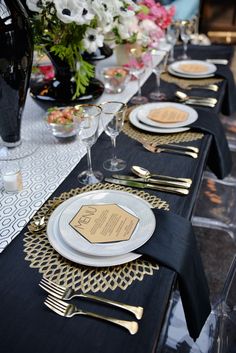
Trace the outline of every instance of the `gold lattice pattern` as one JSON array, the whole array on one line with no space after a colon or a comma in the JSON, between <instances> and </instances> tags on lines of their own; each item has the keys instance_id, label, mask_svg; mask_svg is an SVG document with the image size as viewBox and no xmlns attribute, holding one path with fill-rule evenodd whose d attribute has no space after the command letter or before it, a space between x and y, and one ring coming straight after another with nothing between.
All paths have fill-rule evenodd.
<instances>
[{"instance_id":1,"label":"gold lattice pattern","mask_svg":"<svg viewBox=\"0 0 236 353\"><path fill-rule=\"evenodd\" d=\"M166 72L161 75L161 79L166 82L175 84L179 86L180 88L185 89L191 89L190 85L196 85L203 86L211 84L216 84L221 82L224 80L221 78L213 78L197 79L193 79L193 80L176 77L173 76Z\"/></svg>"},{"instance_id":2,"label":"gold lattice pattern","mask_svg":"<svg viewBox=\"0 0 236 353\"><path fill-rule=\"evenodd\" d=\"M85 293L89 291L96 292L100 291L104 292L109 289L114 290L117 288L124 290L136 280L142 281L145 275L152 275L159 268L157 264L140 258L131 262L119 266L99 268L88 267L74 263L64 258L53 249L48 240L45 229L36 233L26 232L24 238L24 251L26 255L25 259L30 262L30 267L38 269L40 273L59 284L66 286L71 286L75 289L78 289ZM73 189L68 192L64 192L58 197L46 202L32 219L31 223L44 215L48 219L54 203L59 200L62 202L73 196L89 191L105 189L117 190L129 192L140 197L150 203L151 207L162 209L169 210L169 205L161 199L142 190L136 190L118 185L108 184L95 184L80 188Z\"/></svg>"}]
</instances>

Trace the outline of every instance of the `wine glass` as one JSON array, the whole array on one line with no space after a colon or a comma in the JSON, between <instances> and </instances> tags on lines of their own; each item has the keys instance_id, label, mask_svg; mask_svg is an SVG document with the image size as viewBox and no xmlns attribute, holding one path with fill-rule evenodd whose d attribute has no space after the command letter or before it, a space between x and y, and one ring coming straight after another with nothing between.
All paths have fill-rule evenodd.
<instances>
[{"instance_id":1,"label":"wine glass","mask_svg":"<svg viewBox=\"0 0 236 353\"><path fill-rule=\"evenodd\" d=\"M124 123L125 115L127 107L126 104L118 101L109 101L101 104L102 110L102 121L105 133L111 138L112 145L113 149L113 153L112 158L108 159L109 160L104 161L103 165L104 169L111 171L117 171L122 170L126 167L126 163L124 160L117 158L116 153L116 139L123 127Z\"/></svg>"},{"instance_id":2,"label":"wine glass","mask_svg":"<svg viewBox=\"0 0 236 353\"><path fill-rule=\"evenodd\" d=\"M168 57L168 52L162 52L164 53L161 59L157 61L157 64L153 64L152 71L155 74L156 78L156 89L155 91L150 93L149 98L156 101L162 101L166 99L166 97L165 93L161 92L160 87L160 79L161 73L165 71L167 63ZM159 51L156 49L152 49L151 53L153 59L158 56L160 55L160 51ZM152 60L153 63L154 60Z\"/></svg>"},{"instance_id":3,"label":"wine glass","mask_svg":"<svg viewBox=\"0 0 236 353\"><path fill-rule=\"evenodd\" d=\"M91 147L95 144L96 140L97 142L99 125L100 115L103 109L99 106L94 104L83 104L75 106L83 109L82 121L81 122L79 134L81 141L85 144L87 151L87 169L78 175L79 182L86 185L101 182L103 178L103 174L99 171L93 171L92 167L91 156Z\"/></svg>"},{"instance_id":4,"label":"wine glass","mask_svg":"<svg viewBox=\"0 0 236 353\"><path fill-rule=\"evenodd\" d=\"M141 88L141 76L144 72L145 71L144 64L142 58L142 52L140 49L136 48L131 48L130 50L129 57L130 61L129 62L129 70L131 75L137 79L138 86L138 90L137 95L133 96L131 100L130 101L131 104L144 104L148 102L148 101L147 97L143 96L142 97Z\"/></svg>"},{"instance_id":5,"label":"wine glass","mask_svg":"<svg viewBox=\"0 0 236 353\"><path fill-rule=\"evenodd\" d=\"M193 29L191 21L185 20L180 22L180 35L181 39L183 42L183 54L178 58L181 59L185 60L190 58L187 54L187 48L189 40L190 40Z\"/></svg>"},{"instance_id":6,"label":"wine glass","mask_svg":"<svg viewBox=\"0 0 236 353\"><path fill-rule=\"evenodd\" d=\"M175 61L174 56L174 48L178 38L179 34L179 28L176 23L171 23L167 28L166 34L166 38L167 42L171 44L170 54L168 58L168 63L171 63Z\"/></svg>"}]
</instances>

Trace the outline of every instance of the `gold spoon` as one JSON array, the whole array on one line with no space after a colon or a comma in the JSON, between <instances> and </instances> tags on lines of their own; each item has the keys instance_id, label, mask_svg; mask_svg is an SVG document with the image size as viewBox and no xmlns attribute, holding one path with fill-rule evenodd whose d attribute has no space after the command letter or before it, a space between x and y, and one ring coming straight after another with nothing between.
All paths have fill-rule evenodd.
<instances>
[{"instance_id":1,"label":"gold spoon","mask_svg":"<svg viewBox=\"0 0 236 353\"><path fill-rule=\"evenodd\" d=\"M177 181L189 183L190 185L192 184L192 180L188 178L181 178L168 176L152 173L146 169L142 167L134 165L134 166L131 167L132 172L136 175L142 178L148 179L152 177L156 177L169 180Z\"/></svg>"},{"instance_id":2,"label":"gold spoon","mask_svg":"<svg viewBox=\"0 0 236 353\"><path fill-rule=\"evenodd\" d=\"M56 200L52 205L44 214L39 220L36 220L32 222L28 225L28 230L32 233L37 232L45 228L46 224L47 224L46 219L46 215L52 210L58 206L61 202L61 200Z\"/></svg>"},{"instance_id":3,"label":"gold spoon","mask_svg":"<svg viewBox=\"0 0 236 353\"><path fill-rule=\"evenodd\" d=\"M207 97L193 96L189 96L185 93L181 91L176 91L175 94L175 96L179 99L183 101L189 101L187 100L194 101L204 103L210 103L215 105L217 103L217 99L212 97Z\"/></svg>"}]
</instances>

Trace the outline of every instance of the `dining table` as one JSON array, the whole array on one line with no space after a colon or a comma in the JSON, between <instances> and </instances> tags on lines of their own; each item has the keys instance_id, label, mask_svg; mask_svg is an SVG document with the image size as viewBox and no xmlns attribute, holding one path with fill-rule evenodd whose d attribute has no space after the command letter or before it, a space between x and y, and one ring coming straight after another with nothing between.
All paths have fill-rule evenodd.
<instances>
[{"instance_id":1,"label":"dining table","mask_svg":"<svg viewBox=\"0 0 236 353\"><path fill-rule=\"evenodd\" d=\"M213 77L195 80L177 77L166 71L161 75L161 89L166 93L168 102L179 103L175 95L176 90L182 90L188 94L216 98L218 103L213 107L193 106L199 117L186 131L167 134L155 133L140 130L129 121L129 116L136 107L128 103L137 90L136 80L129 82L123 92L115 95L104 93L94 103L99 104L104 101L117 100L128 104L126 119L122 131L117 138L117 155L128 163L124 171L116 173L134 177L131 168L136 164L152 172L175 177L193 179L188 195L183 195L145 188L141 189L111 183L105 180L115 174L102 168L103 162L111 156L111 141L100 126L99 136L91 151L93 169L103 172L104 180L100 183L84 186L78 182L78 174L87 168L86 149L79 139L63 143L54 138L46 127L44 119L47 109L53 103L37 101L28 94L22 124L22 158L19 157L23 179L23 190L12 195L0 189L0 288L1 295L0 312L0 349L2 353L13 353L21 351L27 353L63 353L106 353L110 352L145 353L161 352L163 341L166 331L173 293L178 289L181 295L190 336L196 341L210 311L208 289L191 222L204 171L208 169L222 180L230 173L232 162L223 127L218 116L220 112L228 116L236 110L236 97L233 76L229 66L233 53L233 46L216 44L208 46L190 45L188 51L192 59L228 59L228 65L216 64L217 70ZM86 192L97 192L102 190L128 193L148 202L156 217L155 237L135 251L142 256L126 263L113 266L94 267L74 262L64 257L53 248L48 239L46 228L38 232L31 232L28 226L44 215L48 221L57 201L61 203ZM123 320L137 321L139 326L138 332L132 335L125 329L104 321L85 316L68 318L57 315L44 304L47 294L39 285L43 276L63 286L70 286L84 294L88 293L134 306L141 306L144 310L143 317L138 321L130 312L81 297L70 300L81 309ZM144 148L143 143L154 143L159 145L173 143L184 146L189 145L199 149L198 158L192 158L186 155L167 153L153 153ZM148 97L157 83L149 67L142 77L142 94ZM95 64L98 77L101 67L115 64L115 55ZM206 84L215 84L219 89L215 92L205 89ZM181 53L182 45L175 48L176 57ZM203 286L201 295L196 288L199 283ZM194 82L199 84L198 89L188 86Z\"/></svg>"}]
</instances>

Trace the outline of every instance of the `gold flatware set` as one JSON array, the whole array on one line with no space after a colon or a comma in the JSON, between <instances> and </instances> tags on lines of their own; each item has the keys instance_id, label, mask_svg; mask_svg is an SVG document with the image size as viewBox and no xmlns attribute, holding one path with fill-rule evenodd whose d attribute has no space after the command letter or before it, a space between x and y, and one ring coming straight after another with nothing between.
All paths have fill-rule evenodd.
<instances>
[{"instance_id":1,"label":"gold flatware set","mask_svg":"<svg viewBox=\"0 0 236 353\"><path fill-rule=\"evenodd\" d=\"M175 94L176 98L180 101L179 102L189 105L195 105L209 107L214 108L217 103L217 99L213 97L207 97L193 96L189 96L185 93L181 91L176 91Z\"/></svg>"},{"instance_id":2,"label":"gold flatware set","mask_svg":"<svg viewBox=\"0 0 236 353\"><path fill-rule=\"evenodd\" d=\"M93 295L80 293L76 291L71 288L67 288L59 285L45 278L43 278L39 284L41 288L49 294L44 303L47 307L59 315L65 317L70 318L76 315L89 316L98 319L110 322L126 329L133 335L137 333L138 329L138 323L135 321L123 320L108 316L106 316L92 312L82 310L72 303L68 303L69 300L75 297L81 297L90 300L101 302L105 304L111 305L130 312L139 320L143 317L143 308L140 306L134 306L128 305L123 303L100 297Z\"/></svg>"}]
</instances>

